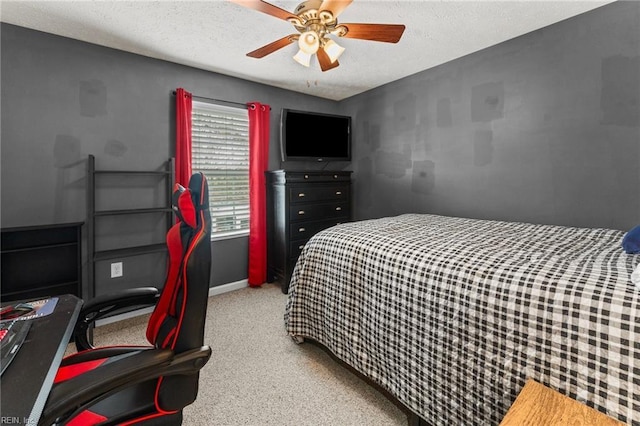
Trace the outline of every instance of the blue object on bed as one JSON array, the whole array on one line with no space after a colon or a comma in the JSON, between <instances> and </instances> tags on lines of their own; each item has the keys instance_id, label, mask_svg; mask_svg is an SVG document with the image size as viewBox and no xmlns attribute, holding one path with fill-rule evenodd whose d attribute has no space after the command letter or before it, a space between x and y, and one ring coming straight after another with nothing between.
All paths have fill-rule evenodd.
<instances>
[{"instance_id":1,"label":"blue object on bed","mask_svg":"<svg viewBox=\"0 0 640 426\"><path fill-rule=\"evenodd\" d=\"M636 254L640 253L640 225L638 225L625 234L622 242L622 246L626 253L631 254Z\"/></svg>"}]
</instances>

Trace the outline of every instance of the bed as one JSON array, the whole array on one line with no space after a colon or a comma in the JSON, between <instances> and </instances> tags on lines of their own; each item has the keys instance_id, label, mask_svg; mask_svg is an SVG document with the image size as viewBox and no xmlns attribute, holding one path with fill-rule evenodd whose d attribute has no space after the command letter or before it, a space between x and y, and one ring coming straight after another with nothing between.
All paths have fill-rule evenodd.
<instances>
[{"instance_id":1,"label":"bed","mask_svg":"<svg viewBox=\"0 0 640 426\"><path fill-rule=\"evenodd\" d=\"M423 214L406 215L341 224L316 234L304 247L292 275L285 313L285 324L288 334L298 341L309 338L328 348L335 356L390 393L423 423L431 425L498 425L529 377L623 422L640 426L640 291L631 281L631 274L640 261L640 255L625 254L620 245L624 233L620 231L458 218Z\"/></svg>"}]
</instances>

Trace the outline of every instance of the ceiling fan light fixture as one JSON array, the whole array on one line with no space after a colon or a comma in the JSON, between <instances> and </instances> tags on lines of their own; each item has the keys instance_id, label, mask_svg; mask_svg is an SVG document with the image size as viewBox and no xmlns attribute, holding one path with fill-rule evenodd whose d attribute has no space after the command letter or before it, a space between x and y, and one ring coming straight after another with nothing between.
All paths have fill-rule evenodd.
<instances>
[{"instance_id":1,"label":"ceiling fan light fixture","mask_svg":"<svg viewBox=\"0 0 640 426\"><path fill-rule=\"evenodd\" d=\"M291 34L246 54L250 57L261 58L297 41L299 49L293 59L305 67L310 67L311 56L317 55L317 61L320 68L323 72L339 67L338 59L345 49L337 44L329 36L389 43L398 43L405 29L405 25L398 24L353 23L339 24L337 18L354 0L302 0L301 4L296 7L293 13L272 4L265 0L227 0L291 23L298 33Z\"/></svg>"},{"instance_id":2,"label":"ceiling fan light fixture","mask_svg":"<svg viewBox=\"0 0 640 426\"><path fill-rule=\"evenodd\" d=\"M293 59L300 64L306 67L310 67L310 63L311 55L305 52L301 49L297 52L297 54L293 56Z\"/></svg>"},{"instance_id":3,"label":"ceiling fan light fixture","mask_svg":"<svg viewBox=\"0 0 640 426\"><path fill-rule=\"evenodd\" d=\"M319 35L314 31L306 31L300 35L298 42L299 47L301 51L307 54L311 55L316 53L320 45Z\"/></svg>"},{"instance_id":4,"label":"ceiling fan light fixture","mask_svg":"<svg viewBox=\"0 0 640 426\"><path fill-rule=\"evenodd\" d=\"M328 40L324 44L324 49L333 64L337 59L338 59L345 50L346 49L339 45L334 41L330 39L326 39Z\"/></svg>"}]
</instances>

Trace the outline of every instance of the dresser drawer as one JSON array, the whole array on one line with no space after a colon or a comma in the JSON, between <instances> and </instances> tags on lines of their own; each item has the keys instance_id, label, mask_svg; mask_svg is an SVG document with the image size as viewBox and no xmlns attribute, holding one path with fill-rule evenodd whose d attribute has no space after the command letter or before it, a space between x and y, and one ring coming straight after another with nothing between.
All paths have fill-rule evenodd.
<instances>
[{"instance_id":1,"label":"dresser drawer","mask_svg":"<svg viewBox=\"0 0 640 426\"><path fill-rule=\"evenodd\" d=\"M308 241L308 237L307 239L298 240L290 242L290 246L289 251L291 258L291 260L295 262L300 254L304 246Z\"/></svg>"},{"instance_id":2,"label":"dresser drawer","mask_svg":"<svg viewBox=\"0 0 640 426\"><path fill-rule=\"evenodd\" d=\"M287 172L286 179L287 182L324 182L337 181L350 182L350 178L351 172L322 172L313 171L309 172Z\"/></svg>"},{"instance_id":3,"label":"dresser drawer","mask_svg":"<svg viewBox=\"0 0 640 426\"><path fill-rule=\"evenodd\" d=\"M313 187L309 186L301 186L288 188L288 194L290 203L314 202L319 201L336 201L347 200L349 196L349 185L333 185L331 186L317 186Z\"/></svg>"},{"instance_id":4,"label":"dresser drawer","mask_svg":"<svg viewBox=\"0 0 640 426\"><path fill-rule=\"evenodd\" d=\"M300 239L309 238L314 235L318 232L322 230L330 227L347 221L346 217L342 218L336 218L329 220L310 222L298 222L294 224L290 224L290 235L289 233L290 240L296 240Z\"/></svg>"},{"instance_id":5,"label":"dresser drawer","mask_svg":"<svg viewBox=\"0 0 640 426\"><path fill-rule=\"evenodd\" d=\"M349 208L349 204L346 202L338 202L334 203L301 205L289 205L290 217L290 221L293 222L295 221L318 220L330 218L345 217L350 217Z\"/></svg>"}]
</instances>

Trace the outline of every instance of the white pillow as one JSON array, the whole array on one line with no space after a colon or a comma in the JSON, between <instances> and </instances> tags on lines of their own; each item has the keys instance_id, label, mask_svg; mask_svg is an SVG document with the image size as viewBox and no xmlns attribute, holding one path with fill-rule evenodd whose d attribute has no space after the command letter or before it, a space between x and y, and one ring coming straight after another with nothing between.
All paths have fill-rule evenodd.
<instances>
[{"instance_id":1,"label":"white pillow","mask_svg":"<svg viewBox=\"0 0 640 426\"><path fill-rule=\"evenodd\" d=\"M638 264L635 269L632 273L631 275L631 279L632 283L634 283L636 287L640 290L640 264Z\"/></svg>"}]
</instances>

